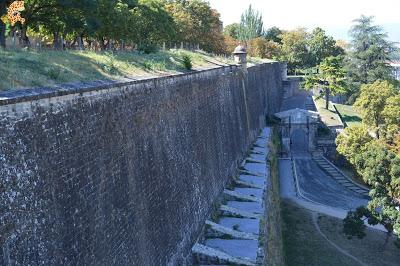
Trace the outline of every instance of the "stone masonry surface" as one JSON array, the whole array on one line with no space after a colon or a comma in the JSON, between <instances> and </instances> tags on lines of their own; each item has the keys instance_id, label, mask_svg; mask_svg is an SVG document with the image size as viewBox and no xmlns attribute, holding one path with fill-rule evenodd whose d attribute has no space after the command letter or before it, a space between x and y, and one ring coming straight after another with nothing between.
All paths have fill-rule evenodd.
<instances>
[{"instance_id":1,"label":"stone masonry surface","mask_svg":"<svg viewBox=\"0 0 400 266\"><path fill-rule=\"evenodd\" d=\"M212 203L220 194L259 131L265 124L265 116L279 111L282 96L281 63L267 63L248 68L248 74L243 74L239 66L231 66L180 75L122 83L94 83L90 84L0 93L0 265L180 265L186 259L210 212ZM243 94L243 83L246 89L248 116Z\"/></svg>"}]
</instances>

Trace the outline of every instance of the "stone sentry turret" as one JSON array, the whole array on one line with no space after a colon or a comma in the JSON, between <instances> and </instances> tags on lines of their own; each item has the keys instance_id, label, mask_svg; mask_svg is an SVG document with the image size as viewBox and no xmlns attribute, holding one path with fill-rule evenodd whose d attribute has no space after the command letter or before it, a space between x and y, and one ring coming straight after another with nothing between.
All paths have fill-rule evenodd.
<instances>
[{"instance_id":1,"label":"stone sentry turret","mask_svg":"<svg viewBox=\"0 0 400 266\"><path fill-rule=\"evenodd\" d=\"M246 47L242 45L238 45L235 49L233 53L234 57L234 60L236 64L241 65L243 69L247 69L247 51Z\"/></svg>"}]
</instances>

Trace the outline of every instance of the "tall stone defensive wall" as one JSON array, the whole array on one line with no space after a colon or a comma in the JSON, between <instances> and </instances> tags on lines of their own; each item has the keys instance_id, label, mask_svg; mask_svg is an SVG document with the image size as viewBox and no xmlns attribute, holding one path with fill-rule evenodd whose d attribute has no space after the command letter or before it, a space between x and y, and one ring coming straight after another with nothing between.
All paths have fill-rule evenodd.
<instances>
[{"instance_id":1,"label":"tall stone defensive wall","mask_svg":"<svg viewBox=\"0 0 400 266\"><path fill-rule=\"evenodd\" d=\"M265 116L278 112L283 94L280 63L265 63L248 68L248 74L243 73L240 67L231 66L166 77L126 82L98 82L0 93L0 265L181 265L201 230L214 199L219 195L261 127L265 125Z\"/></svg>"}]
</instances>

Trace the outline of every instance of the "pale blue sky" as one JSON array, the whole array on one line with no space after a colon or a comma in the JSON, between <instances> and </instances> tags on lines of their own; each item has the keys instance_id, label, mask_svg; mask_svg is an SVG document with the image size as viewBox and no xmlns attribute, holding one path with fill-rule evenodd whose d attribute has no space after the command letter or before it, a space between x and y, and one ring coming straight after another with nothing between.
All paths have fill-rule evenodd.
<instances>
[{"instance_id":1,"label":"pale blue sky","mask_svg":"<svg viewBox=\"0 0 400 266\"><path fill-rule=\"evenodd\" d=\"M284 29L293 29L301 26L310 29L319 26L327 30L328 33L339 39L347 39L347 32L351 25L352 20L363 14L368 16L372 15L376 17L376 23L382 25L389 34L391 40L400 42L400 0L331 0L327 1L321 0L208 0L213 8L218 10L225 25L239 21L242 13L251 3L255 9L262 12L266 28L273 26L277 26Z\"/></svg>"}]
</instances>

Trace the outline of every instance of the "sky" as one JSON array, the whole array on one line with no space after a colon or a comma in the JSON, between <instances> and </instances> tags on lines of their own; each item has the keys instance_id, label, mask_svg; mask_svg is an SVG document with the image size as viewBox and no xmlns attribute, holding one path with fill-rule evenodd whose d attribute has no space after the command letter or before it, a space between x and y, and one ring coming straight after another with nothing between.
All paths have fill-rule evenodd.
<instances>
[{"instance_id":1,"label":"sky","mask_svg":"<svg viewBox=\"0 0 400 266\"><path fill-rule=\"evenodd\" d=\"M262 12L265 29L274 26L288 30L300 27L304 27L312 29L318 26L324 29L331 35L337 39L349 39L347 33L352 24L352 20L359 17L363 14L369 16L375 16L375 22L383 27L388 34L391 41L400 42L400 0L296 0L208 0L213 8L218 10L225 25L240 21L240 17L244 10L251 4L256 9Z\"/></svg>"}]
</instances>

